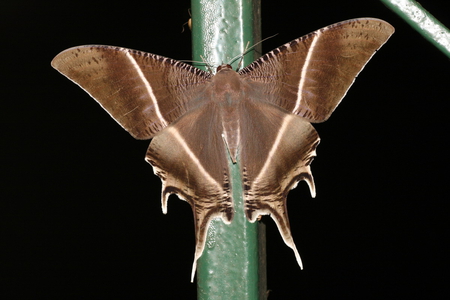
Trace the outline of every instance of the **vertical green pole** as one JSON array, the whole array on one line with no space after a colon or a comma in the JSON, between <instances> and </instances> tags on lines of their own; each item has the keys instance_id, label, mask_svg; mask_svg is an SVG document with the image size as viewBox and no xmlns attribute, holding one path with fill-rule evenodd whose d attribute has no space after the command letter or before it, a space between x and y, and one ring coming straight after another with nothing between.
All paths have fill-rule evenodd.
<instances>
[{"instance_id":1,"label":"vertical green pole","mask_svg":"<svg viewBox=\"0 0 450 300\"><path fill-rule=\"evenodd\" d=\"M256 223L249 223L245 216L243 204L243 193L239 162L233 164L229 158L235 215L231 225L226 225L220 220L213 220L208 230L208 236L204 252L198 262L197 275L198 299L203 300L226 299L237 299L241 300L266 299L265 242L265 233L263 225ZM247 44L251 46L260 40L260 11L259 0L192 0L191 5L192 15L193 61L204 61L216 67L223 63L228 63L233 58L245 52ZM260 55L252 51L244 57L243 66L247 65ZM232 67L236 69L237 63Z\"/></svg>"}]
</instances>

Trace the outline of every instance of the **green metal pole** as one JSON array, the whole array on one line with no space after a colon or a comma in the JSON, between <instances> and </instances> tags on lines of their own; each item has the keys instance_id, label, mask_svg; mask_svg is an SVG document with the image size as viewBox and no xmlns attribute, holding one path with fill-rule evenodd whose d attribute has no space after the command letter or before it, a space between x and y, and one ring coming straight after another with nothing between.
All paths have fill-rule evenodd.
<instances>
[{"instance_id":1,"label":"green metal pole","mask_svg":"<svg viewBox=\"0 0 450 300\"><path fill-rule=\"evenodd\" d=\"M380 0L388 7L395 12L441 51L450 58L450 31L432 15L427 11L418 3L412 0Z\"/></svg>"},{"instance_id":2,"label":"green metal pole","mask_svg":"<svg viewBox=\"0 0 450 300\"><path fill-rule=\"evenodd\" d=\"M248 222L244 212L242 183L239 162L233 164L229 158L235 215L231 225L226 225L220 220L213 220L209 228L205 249L198 262L197 276L198 300L230 299L250 300L257 299L266 299L265 244L265 231L262 224ZM193 61L204 61L215 67L223 63L229 63L232 58L244 53L247 45L251 46L260 40L260 11L259 0L192 0L191 5L192 17ZM243 66L247 65L260 55L257 50L244 55ZM236 61L232 68L238 67Z\"/></svg>"}]
</instances>

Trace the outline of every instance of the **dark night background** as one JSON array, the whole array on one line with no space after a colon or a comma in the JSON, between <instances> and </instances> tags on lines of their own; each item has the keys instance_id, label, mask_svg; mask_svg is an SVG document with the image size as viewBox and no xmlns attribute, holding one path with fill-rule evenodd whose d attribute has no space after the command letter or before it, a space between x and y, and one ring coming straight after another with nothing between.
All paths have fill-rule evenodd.
<instances>
[{"instance_id":1,"label":"dark night background","mask_svg":"<svg viewBox=\"0 0 450 300\"><path fill-rule=\"evenodd\" d=\"M115 299L196 299L196 285L189 282L194 250L194 230L190 206L172 195L167 216L162 214L160 206L160 182L143 158L149 141L136 141L126 132L87 94L50 67L50 60L63 49L84 44L109 44L142 50L177 59L191 59L190 30L182 31L182 25L189 19L189 1L126 1L8 1L1 4L0 30L2 38L1 86L2 170L0 209L0 298L5 299L92 298ZM264 53L300 36L335 22L357 17L379 17L389 22L397 29L395 34L364 69L342 103L327 122L315 126L322 140L312 167L317 189L317 199L311 199L306 184L302 184L288 196L292 231L306 268L301 272L291 250L283 243L274 223L267 216L268 287L271 291L269 299L449 299L448 231L448 155L449 59L424 39L379 1L276 1L262 0L262 37L277 35L263 43ZM421 4L449 27L450 19L443 0L422 0Z\"/></svg>"}]
</instances>

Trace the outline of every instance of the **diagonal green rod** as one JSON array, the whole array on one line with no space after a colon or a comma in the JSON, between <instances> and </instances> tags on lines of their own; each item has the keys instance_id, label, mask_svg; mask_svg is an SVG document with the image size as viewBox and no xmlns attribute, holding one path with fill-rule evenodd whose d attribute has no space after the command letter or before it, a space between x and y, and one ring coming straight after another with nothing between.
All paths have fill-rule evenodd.
<instances>
[{"instance_id":1,"label":"diagonal green rod","mask_svg":"<svg viewBox=\"0 0 450 300\"><path fill-rule=\"evenodd\" d=\"M254 300L259 299L266 299L265 244L265 231L262 224L248 222L245 215L244 208L242 182L239 161L234 165L229 157L229 163L231 174L232 194L235 212L232 224L226 225L220 220L213 220L208 229L208 236L204 251L198 262L197 277L198 299L203 300L226 299ZM244 53L247 44L251 46L260 39L260 31L259 0L191 0L192 20L193 54L193 61L204 61L212 65L214 71L217 66L223 63L230 63L231 59ZM244 56L243 65L248 65L258 56L252 51ZM232 64L235 70L240 60Z\"/></svg>"},{"instance_id":2,"label":"diagonal green rod","mask_svg":"<svg viewBox=\"0 0 450 300\"><path fill-rule=\"evenodd\" d=\"M432 15L427 11L417 2L413 0L381 0L382 2L401 17L416 30L441 51L450 58L450 31Z\"/></svg>"}]
</instances>

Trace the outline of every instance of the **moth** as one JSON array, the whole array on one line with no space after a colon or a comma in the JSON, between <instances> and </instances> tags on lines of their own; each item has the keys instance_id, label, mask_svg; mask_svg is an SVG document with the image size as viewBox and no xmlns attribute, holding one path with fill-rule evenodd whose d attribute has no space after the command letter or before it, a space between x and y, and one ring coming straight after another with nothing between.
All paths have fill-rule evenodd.
<instances>
[{"instance_id":1,"label":"moth","mask_svg":"<svg viewBox=\"0 0 450 300\"><path fill-rule=\"evenodd\" d=\"M185 63L157 55L124 48L99 45L89 45L67 49L56 56L51 63L54 68L81 87L101 105L121 126L137 139L152 139L145 158L162 181L162 211L166 213L169 194L174 194L191 205L194 216L196 243L193 273L195 272L196 262L203 252L208 227L211 219L220 218L227 224L233 221L234 205L231 195L229 160L240 165L246 218L252 223L261 215L270 215L275 222L285 243L293 250L301 268L302 263L291 234L286 203L287 194L302 180L306 181L314 198L315 187L310 165L316 154L319 136L311 124L326 121L343 98L358 74L374 54L394 32L394 28L382 19L362 18L344 21L325 27L285 44L261 57L245 68L235 72L228 64L219 65L215 74L203 71Z\"/></svg>"}]
</instances>

